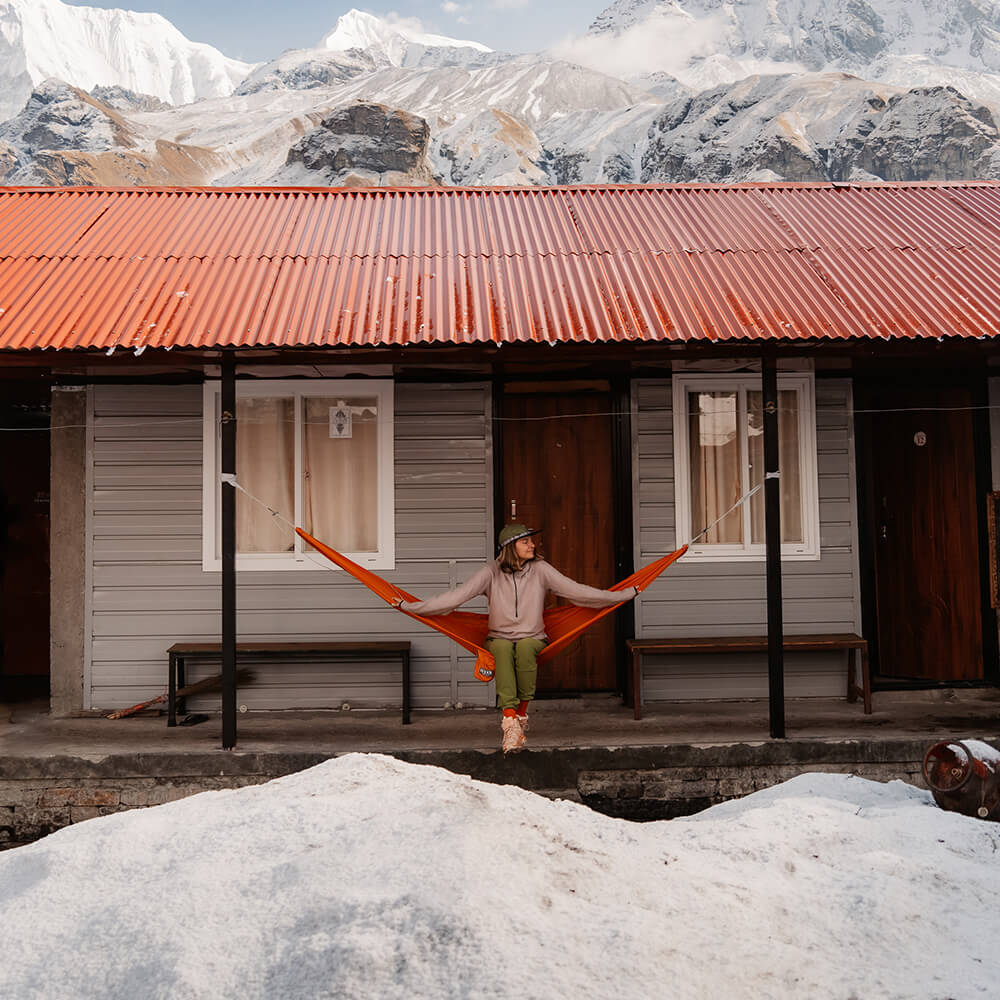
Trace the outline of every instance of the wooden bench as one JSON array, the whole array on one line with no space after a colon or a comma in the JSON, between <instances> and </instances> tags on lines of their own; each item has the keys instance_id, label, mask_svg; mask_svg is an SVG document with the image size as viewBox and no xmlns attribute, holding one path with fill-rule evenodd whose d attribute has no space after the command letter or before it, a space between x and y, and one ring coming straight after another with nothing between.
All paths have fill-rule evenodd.
<instances>
[{"instance_id":1,"label":"wooden bench","mask_svg":"<svg viewBox=\"0 0 1000 1000\"><path fill-rule=\"evenodd\" d=\"M767 636L739 636L735 637L644 639L627 640L630 656L630 694L636 720L642 718L641 656L648 653L676 654L711 653L766 653L768 649ZM847 701L853 703L862 694L865 714L871 714L871 693L867 641L856 634L811 634L807 635L784 635L783 649L790 652L847 651ZM855 658L860 661L861 685L857 683Z\"/></svg>"},{"instance_id":2,"label":"wooden bench","mask_svg":"<svg viewBox=\"0 0 1000 1000\"><path fill-rule=\"evenodd\" d=\"M410 643L406 641L270 642L247 642L236 643L237 667L251 659L268 659L272 660L334 658L360 655L364 656L383 655L398 658L401 670L402 698L402 724L410 724ZM186 683L186 665L193 660L220 659L223 645L219 642L180 642L168 648L169 664L168 697L168 726L175 726L179 701L183 707L183 698L178 699L177 692Z\"/></svg>"}]
</instances>

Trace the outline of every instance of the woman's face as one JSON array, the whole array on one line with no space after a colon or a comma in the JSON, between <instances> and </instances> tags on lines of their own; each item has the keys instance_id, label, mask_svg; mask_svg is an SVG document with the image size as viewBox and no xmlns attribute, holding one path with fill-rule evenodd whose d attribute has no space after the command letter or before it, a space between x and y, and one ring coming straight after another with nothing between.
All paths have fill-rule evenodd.
<instances>
[{"instance_id":1,"label":"woman's face","mask_svg":"<svg viewBox=\"0 0 1000 1000\"><path fill-rule=\"evenodd\" d=\"M536 548L534 538L529 536L517 540L514 545L516 557L522 562L526 562L534 558Z\"/></svg>"}]
</instances>

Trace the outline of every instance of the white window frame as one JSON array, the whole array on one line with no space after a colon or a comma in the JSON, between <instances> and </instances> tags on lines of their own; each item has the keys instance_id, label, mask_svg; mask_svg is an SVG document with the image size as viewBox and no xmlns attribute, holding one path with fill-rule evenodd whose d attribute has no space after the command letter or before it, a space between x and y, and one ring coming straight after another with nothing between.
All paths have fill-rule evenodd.
<instances>
[{"instance_id":1,"label":"white window frame","mask_svg":"<svg viewBox=\"0 0 1000 1000\"><path fill-rule=\"evenodd\" d=\"M268 397L293 397L296 424L294 458L295 506L293 521L297 525L303 524L303 492L301 488L303 464L302 421L303 397L322 396L339 397L362 394L378 399L377 457L378 469L378 549L370 552L344 552L350 559L369 569L386 570L395 568L394 431L394 382L389 379L275 379L262 381L236 381L237 398ZM221 572L221 526L220 433L218 419L220 408L221 381L213 380L204 382L203 399L203 514L202 519L203 571ZM293 552L236 554L237 570L259 571L318 570L317 560L327 569L340 569L311 549L295 534Z\"/></svg>"},{"instance_id":2,"label":"white window frame","mask_svg":"<svg viewBox=\"0 0 1000 1000\"><path fill-rule=\"evenodd\" d=\"M681 545L691 538L691 481L690 452L687 428L687 398L690 391L738 392L740 396L740 412L745 412L746 391L761 391L760 374L748 373L728 375L684 373L673 375L672 383L676 544ZM781 543L782 560L793 561L818 560L821 556L814 375L810 373L779 373L777 377L778 390L795 390L799 396L799 448L803 541ZM750 542L748 504L740 508L744 513L744 543L740 545L698 542L690 545L685 560L704 562L760 561L765 560L765 544ZM740 425L740 454L747 457L746 426ZM745 465L742 471L744 497L749 491L749 468Z\"/></svg>"}]
</instances>

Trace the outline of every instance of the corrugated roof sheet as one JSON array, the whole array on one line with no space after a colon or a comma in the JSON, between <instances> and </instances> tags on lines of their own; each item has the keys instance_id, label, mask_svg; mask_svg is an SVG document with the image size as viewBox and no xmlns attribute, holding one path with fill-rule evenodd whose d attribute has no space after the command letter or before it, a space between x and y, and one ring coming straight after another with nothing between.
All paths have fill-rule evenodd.
<instances>
[{"instance_id":1,"label":"corrugated roof sheet","mask_svg":"<svg viewBox=\"0 0 1000 1000\"><path fill-rule=\"evenodd\" d=\"M0 188L0 348L14 350L172 347L397 345L425 343L784 340L825 338L990 337L1000 334L1000 184L617 186L510 189L186 189Z\"/></svg>"}]
</instances>

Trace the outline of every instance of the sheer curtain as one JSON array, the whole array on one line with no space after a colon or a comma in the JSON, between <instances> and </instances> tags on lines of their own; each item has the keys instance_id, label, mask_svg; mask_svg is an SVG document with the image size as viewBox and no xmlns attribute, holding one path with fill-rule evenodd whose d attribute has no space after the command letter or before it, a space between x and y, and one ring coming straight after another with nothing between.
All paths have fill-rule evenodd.
<instances>
[{"instance_id":1,"label":"sheer curtain","mask_svg":"<svg viewBox=\"0 0 1000 1000\"><path fill-rule=\"evenodd\" d=\"M733 505L741 496L740 447L738 428L738 393L733 391L693 391L688 394L688 427L691 474L691 536L695 537ZM741 544L743 540L743 518L738 507L698 540L710 544Z\"/></svg>"},{"instance_id":2,"label":"sheer curtain","mask_svg":"<svg viewBox=\"0 0 1000 1000\"><path fill-rule=\"evenodd\" d=\"M802 521L799 425L799 396L795 390L778 390L779 422L780 513L782 542L804 542ZM762 392L749 391L748 396L748 439L751 489L762 482L764 473ZM763 491L759 491L750 500L751 539L754 544L763 544L765 540Z\"/></svg>"},{"instance_id":3,"label":"sheer curtain","mask_svg":"<svg viewBox=\"0 0 1000 1000\"><path fill-rule=\"evenodd\" d=\"M290 521L294 521L294 451L295 429L293 400L289 398L260 398L250 397L237 400L237 461L238 479L247 490ZM248 497L237 491L236 505L237 553L277 553L291 551L294 545L294 535L291 528Z\"/></svg>"},{"instance_id":4,"label":"sheer curtain","mask_svg":"<svg viewBox=\"0 0 1000 1000\"><path fill-rule=\"evenodd\" d=\"M378 403L375 397L351 397L347 398L313 397L303 399L304 427L303 449L304 471L304 527L311 534L343 552L375 552L378 548ZM340 432L331 423L331 410L337 411L339 403L345 403L350 412L350 425Z\"/></svg>"}]
</instances>

